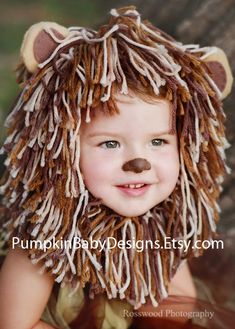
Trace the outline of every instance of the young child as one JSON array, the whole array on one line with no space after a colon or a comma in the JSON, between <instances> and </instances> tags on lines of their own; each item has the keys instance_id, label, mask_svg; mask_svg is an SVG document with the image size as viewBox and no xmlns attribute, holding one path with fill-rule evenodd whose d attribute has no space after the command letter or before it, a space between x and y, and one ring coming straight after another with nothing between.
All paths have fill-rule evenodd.
<instances>
[{"instance_id":1,"label":"young child","mask_svg":"<svg viewBox=\"0 0 235 329\"><path fill-rule=\"evenodd\" d=\"M6 329L75 328L129 328L132 318L124 318L123 309L155 310L169 294L195 297L195 290L186 261L188 257L201 255L202 249L194 249L194 242L212 239L215 235L219 208L217 202L226 168L224 150L227 145L224 133L224 113L220 101L230 93L232 78L225 54L217 48L200 48L196 45L183 45L141 18L134 6L111 11L111 20L97 31L80 27L65 28L54 23L40 23L31 27L26 34L21 49L22 63L18 71L22 89L13 109L6 120L9 135L2 148L8 155L5 164L7 168L2 180L1 192L4 196L1 209L2 241L8 242L9 250L2 268L0 279L0 327ZM93 248L92 241L98 241L100 246Z\"/></svg>"}]
</instances>

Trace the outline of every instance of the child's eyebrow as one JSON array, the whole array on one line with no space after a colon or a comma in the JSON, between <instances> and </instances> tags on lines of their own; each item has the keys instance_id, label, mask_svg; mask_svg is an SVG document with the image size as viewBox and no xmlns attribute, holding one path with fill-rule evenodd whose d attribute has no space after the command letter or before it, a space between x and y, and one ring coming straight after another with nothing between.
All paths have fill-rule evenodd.
<instances>
[{"instance_id":1,"label":"child's eyebrow","mask_svg":"<svg viewBox=\"0 0 235 329\"><path fill-rule=\"evenodd\" d=\"M92 138L90 137L103 136L108 136L117 137L121 135L116 133L111 132L107 132L107 131L105 132L94 132L87 135L87 137L88 137Z\"/></svg>"},{"instance_id":2,"label":"child's eyebrow","mask_svg":"<svg viewBox=\"0 0 235 329\"><path fill-rule=\"evenodd\" d=\"M101 132L103 131L96 131L98 132L94 132L87 135L87 137L92 138L92 137L103 136L107 136L118 137L123 134L121 133L123 132L117 133L105 131ZM148 134L149 136L153 136L168 135L172 135L172 134L171 130L166 130L157 132L149 133Z\"/></svg>"}]
</instances>

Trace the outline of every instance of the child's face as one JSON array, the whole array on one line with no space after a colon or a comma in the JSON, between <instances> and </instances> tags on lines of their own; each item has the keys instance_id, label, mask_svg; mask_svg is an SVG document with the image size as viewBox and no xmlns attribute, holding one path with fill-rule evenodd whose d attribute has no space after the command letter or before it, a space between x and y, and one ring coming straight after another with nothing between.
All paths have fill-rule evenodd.
<instances>
[{"instance_id":1,"label":"child's face","mask_svg":"<svg viewBox=\"0 0 235 329\"><path fill-rule=\"evenodd\" d=\"M82 122L81 133L81 157L80 166L84 179L85 184L90 193L94 196L102 199L102 203L121 215L129 217L142 215L155 206L167 198L172 192L176 184L179 173L179 161L176 135L168 134L171 127L170 112L171 106L169 102L162 99L156 100L156 103L150 104L142 100L136 96L132 97L118 94L117 99L117 105L121 113L113 116L108 116L98 111L90 123ZM133 160L139 158L139 170L134 169L136 160L124 165L128 161ZM146 184L139 188L138 184ZM131 184L136 186L126 186Z\"/></svg>"}]
</instances>

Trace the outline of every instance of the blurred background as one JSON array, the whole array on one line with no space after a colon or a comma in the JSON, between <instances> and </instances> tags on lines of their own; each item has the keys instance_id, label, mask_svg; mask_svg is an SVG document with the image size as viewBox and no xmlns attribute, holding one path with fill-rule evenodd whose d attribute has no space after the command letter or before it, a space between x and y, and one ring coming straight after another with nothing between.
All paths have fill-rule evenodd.
<instances>
[{"instance_id":1,"label":"blurred background","mask_svg":"<svg viewBox=\"0 0 235 329\"><path fill-rule=\"evenodd\" d=\"M202 46L208 46L213 45L223 48L229 59L234 74L235 71L235 0L151 0L113 1L103 0L36 0L32 1L26 0L0 0L0 128L0 143L3 143L6 133L3 123L17 93L18 87L15 81L14 70L18 62L18 55L24 33L31 25L39 21L53 21L66 26L83 26L95 28L107 20L111 8L131 5L135 5L142 15L146 19L184 43L198 43ZM192 265L195 272L200 277L201 269L208 269L208 277L206 283L210 284L212 276L216 286L216 294L223 295L224 301L229 293L233 292L233 302L227 300L234 308L235 298L235 220L235 119L235 95L233 86L233 92L224 102L225 111L227 115L227 137L231 147L227 150L228 164L233 173L227 177L225 181L220 203L222 211L219 226L219 231L226 241L226 250L218 254L219 262L217 257L201 258ZM0 157L0 175L4 169L4 155ZM214 270L221 274L216 279Z\"/></svg>"}]
</instances>

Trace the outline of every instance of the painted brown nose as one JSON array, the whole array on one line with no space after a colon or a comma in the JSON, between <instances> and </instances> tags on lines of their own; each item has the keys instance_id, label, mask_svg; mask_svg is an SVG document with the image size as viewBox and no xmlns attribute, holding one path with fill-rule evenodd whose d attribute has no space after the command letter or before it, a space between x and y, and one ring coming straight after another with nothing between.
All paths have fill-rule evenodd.
<instances>
[{"instance_id":1,"label":"painted brown nose","mask_svg":"<svg viewBox=\"0 0 235 329\"><path fill-rule=\"evenodd\" d=\"M131 171L135 173L141 173L143 171L152 169L151 168L151 164L145 159L140 158L136 158L136 159L131 160L123 164L122 169L124 171Z\"/></svg>"}]
</instances>

